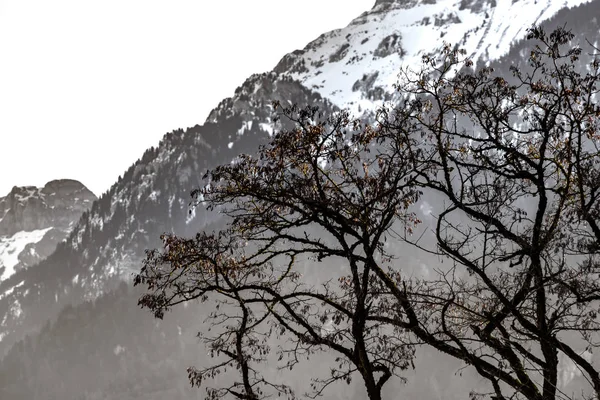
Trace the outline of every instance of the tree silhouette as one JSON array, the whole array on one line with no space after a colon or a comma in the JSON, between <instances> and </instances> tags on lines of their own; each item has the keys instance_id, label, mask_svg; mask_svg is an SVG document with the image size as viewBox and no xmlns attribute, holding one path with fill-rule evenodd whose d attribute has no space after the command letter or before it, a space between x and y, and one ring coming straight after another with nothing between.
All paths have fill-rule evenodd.
<instances>
[{"instance_id":1,"label":"tree silhouette","mask_svg":"<svg viewBox=\"0 0 600 400\"><path fill-rule=\"evenodd\" d=\"M243 392L227 391L239 398L256 398L254 386L267 384L248 364L264 361L256 356L268 353L268 342L255 338L254 327L266 320L273 322L289 341L279 357L287 356L286 367L292 367L301 356L313 353L320 349L331 349L338 353L337 366L328 377L314 381L313 394L320 394L324 388L339 380L350 382L353 373L357 371L364 380L370 397L378 400L383 385L397 372L409 366L413 351L403 343L400 331L386 334L383 324L369 318L381 308L378 292L381 288L373 272L374 259L387 256L381 243L393 222L400 219L409 230L418 220L405 209L418 198L418 191L412 188L405 162L408 147L395 142L376 150L373 145L378 135L374 129L351 120L345 111L324 120L314 107L281 109L283 114L297 123L297 129L277 133L271 143L261 148L258 157L242 156L232 164L221 166L209 172L206 177L210 184L194 193L195 198L228 215L231 221L227 229L216 234L200 233L193 241L165 235L163 252L150 252L136 283L146 283L151 291L140 300L140 305L150 307L159 318L170 306L193 299L207 300L217 293L235 303L241 312L233 329L229 327L219 338L208 340L215 351L225 354L243 373ZM298 270L308 259L316 261L332 259L349 263L347 273L329 280L319 287L303 280ZM221 325L230 320L230 314L214 314L213 324ZM198 384L200 376L192 374L191 379ZM281 386L269 384L271 388L283 390Z\"/></svg>"},{"instance_id":2,"label":"tree silhouette","mask_svg":"<svg viewBox=\"0 0 600 400\"><path fill-rule=\"evenodd\" d=\"M595 348L594 337L599 328L596 313L599 291L598 276L599 212L598 125L600 110L595 101L599 76L598 57L593 53L586 74L578 73L577 66L582 50L569 44L574 35L560 27L548 36L542 29L533 27L527 37L537 42L530 54L528 68L511 67L513 78L496 77L489 68L452 74L463 62L470 66L470 60L460 61L461 52L446 47L441 64L426 58L429 69L406 79L398 88L403 93L413 95L406 107L387 114L382 118L396 134L404 135L407 119L423 133L423 139L413 148L418 160L429 160L431 169L424 173L415 169L420 176L418 185L441 195L448 203L437 216L435 231L439 251L454 262L452 269L426 285L431 301L427 302L428 324L413 330L425 342L474 366L479 374L491 382L495 398L555 399L569 397L557 387L559 352L569 358L586 376L596 399L600 393L600 375L582 350Z\"/></svg>"},{"instance_id":3,"label":"tree silhouette","mask_svg":"<svg viewBox=\"0 0 600 400\"><path fill-rule=\"evenodd\" d=\"M134 283L148 286L139 303L161 318L170 307L196 299L216 306L210 320L212 336L203 336L218 359L213 368L189 371L193 385L230 367L240 371L243 381L219 385L209 392L215 399L230 394L241 399L263 398L273 391L293 395L288 387L268 381L259 371L274 345L271 333L279 334L281 367L292 368L305 357L324 351L337 355L330 376L316 376L310 395L317 396L330 384L360 375L370 399L380 399L384 385L411 365L416 345L429 345L472 366L489 384L491 398L548 400L568 397L558 386L559 354L573 361L591 384L580 396L600 397L600 374L588 357L598 333L597 306L600 294L598 279L600 170L598 149L600 108L595 103L600 64L592 53L586 74L576 71L582 51L569 45L573 35L561 28L549 35L534 26L528 36L535 44L526 67L512 69L513 77L497 77L489 67L473 72L472 63L462 52L447 45L438 58L424 57L424 68L418 73L405 72L397 88L401 99L393 108L381 109L374 126L351 120L346 111L324 118L313 108L275 108L297 124L295 129L281 131L254 156L244 155L205 174L207 185L193 192L195 203L225 213L227 225L222 231L199 233L193 240L166 234L162 251L150 251ZM429 279L411 278L393 253L400 247L450 260L436 268ZM433 210L435 244L420 240L429 228L417 218L418 201L431 194L442 200Z\"/></svg>"}]
</instances>

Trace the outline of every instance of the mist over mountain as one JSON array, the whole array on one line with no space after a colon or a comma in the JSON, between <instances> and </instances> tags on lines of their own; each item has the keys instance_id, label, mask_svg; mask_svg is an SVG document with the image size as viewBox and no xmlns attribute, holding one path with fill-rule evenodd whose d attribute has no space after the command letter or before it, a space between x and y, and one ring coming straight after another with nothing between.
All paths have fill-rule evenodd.
<instances>
[{"instance_id":1,"label":"mist over mountain","mask_svg":"<svg viewBox=\"0 0 600 400\"><path fill-rule=\"evenodd\" d=\"M205 314L201 307L180 307L160 322L136 305L140 292L131 287L131 275L139 270L146 250L160 245L159 236L166 231L190 236L204 229L213 229L222 223L218 214L190 207L190 191L200 186L205 170L230 162L241 153L253 153L287 122L273 120L272 100L285 104L316 105L326 114L347 107L357 116L371 118L378 107L397 98L393 86L401 67L419 68L422 56L438 53L445 41L466 49L479 66L489 65L508 77L508 66L524 64L529 44L523 40L529 25L541 23L548 30L566 24L580 43L599 41L600 1L506 0L377 0L373 8L354 19L347 27L321 35L303 49L284 55L272 71L250 76L231 96L218 104L203 124L167 133L157 146L149 149L98 199L78 181L51 181L43 188L14 188L9 195L0 199L0 352L0 399L181 399L204 398L205 392L190 388L185 371L188 366L202 363L207 354L195 335L202 325ZM462 365L429 349L418 352L417 369L428 374L407 371L407 384L389 388L388 396L425 399L465 399L470 388L481 384L474 372L466 369L460 379L455 376ZM326 391L326 398L366 398L359 383ZM561 383L566 391L576 389L582 374L566 365ZM298 379L297 390L308 385L310 365L293 372ZM408 256L414 270L428 269L428 260ZM427 220L427 208L437 199L429 198L421 202L422 218Z\"/></svg>"}]
</instances>

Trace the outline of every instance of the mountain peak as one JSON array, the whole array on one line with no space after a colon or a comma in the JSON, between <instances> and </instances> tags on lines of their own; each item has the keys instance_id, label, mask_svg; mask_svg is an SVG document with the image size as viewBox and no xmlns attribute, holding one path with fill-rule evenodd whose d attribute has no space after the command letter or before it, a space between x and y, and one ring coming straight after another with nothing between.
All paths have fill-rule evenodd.
<instances>
[{"instance_id":1,"label":"mountain peak","mask_svg":"<svg viewBox=\"0 0 600 400\"><path fill-rule=\"evenodd\" d=\"M80 181L72 179L64 178L62 179L58 179L52 180L46 183L44 187L55 186L70 186L85 187Z\"/></svg>"},{"instance_id":2,"label":"mountain peak","mask_svg":"<svg viewBox=\"0 0 600 400\"><path fill-rule=\"evenodd\" d=\"M0 198L0 280L5 279L20 268L31 266L50 254L59 242L67 237L73 225L85 211L91 208L96 196L80 182L72 179L60 179L47 182L43 188L32 186L14 186L8 195Z\"/></svg>"},{"instance_id":3,"label":"mountain peak","mask_svg":"<svg viewBox=\"0 0 600 400\"><path fill-rule=\"evenodd\" d=\"M21 231L31 231L53 227L60 221L59 225L70 225L74 216L79 217L85 210L89 209L97 197L79 181L68 179L61 179L48 182L44 187L40 188L33 186L14 186L6 197L0 197L0 236L9 236Z\"/></svg>"},{"instance_id":4,"label":"mountain peak","mask_svg":"<svg viewBox=\"0 0 600 400\"><path fill-rule=\"evenodd\" d=\"M76 180L70 179L58 179L47 182L41 190L42 193L59 193L63 194L79 192L87 192L92 193L87 187L80 182Z\"/></svg>"},{"instance_id":5,"label":"mountain peak","mask_svg":"<svg viewBox=\"0 0 600 400\"><path fill-rule=\"evenodd\" d=\"M71 192L85 190L89 191L85 185L78 180L70 179L55 179L49 181L42 187L32 186L34 185L13 186L11 190L6 197L17 195L22 195L26 193L31 192L51 193L56 190Z\"/></svg>"},{"instance_id":6,"label":"mountain peak","mask_svg":"<svg viewBox=\"0 0 600 400\"><path fill-rule=\"evenodd\" d=\"M446 43L460 47L475 61L490 62L508 54L512 45L525 37L529 27L549 19L562 9L574 7L589 2L588 0L377 0L373 8L359 16L344 28L325 33L302 49L285 55L277 65L275 71L299 81L325 98L330 99L337 107L350 109L352 115L362 115L361 110L373 109L392 99L395 94L393 86L397 81L400 69L407 66L418 69L421 64L423 56L439 54Z\"/></svg>"},{"instance_id":7,"label":"mountain peak","mask_svg":"<svg viewBox=\"0 0 600 400\"><path fill-rule=\"evenodd\" d=\"M34 186L13 186L7 197L25 195L26 193L38 190L38 188Z\"/></svg>"}]
</instances>

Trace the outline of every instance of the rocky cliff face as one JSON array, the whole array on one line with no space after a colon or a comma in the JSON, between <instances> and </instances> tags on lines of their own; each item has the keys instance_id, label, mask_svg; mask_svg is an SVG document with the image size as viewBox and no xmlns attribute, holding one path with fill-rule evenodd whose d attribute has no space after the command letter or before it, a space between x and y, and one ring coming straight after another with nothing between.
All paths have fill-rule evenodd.
<instances>
[{"instance_id":1,"label":"rocky cliff face","mask_svg":"<svg viewBox=\"0 0 600 400\"><path fill-rule=\"evenodd\" d=\"M16 271L36 264L53 252L59 242L65 239L71 229L85 211L90 208L96 196L81 183L74 180L63 179L51 181L41 188L31 186L21 187L15 186L7 196L0 198L0 281L8 278Z\"/></svg>"}]
</instances>

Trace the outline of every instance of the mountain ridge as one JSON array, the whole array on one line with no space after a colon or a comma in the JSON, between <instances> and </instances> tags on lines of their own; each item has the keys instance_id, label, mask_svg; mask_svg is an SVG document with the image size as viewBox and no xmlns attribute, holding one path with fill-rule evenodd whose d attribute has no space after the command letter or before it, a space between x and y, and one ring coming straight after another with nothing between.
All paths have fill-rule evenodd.
<instances>
[{"instance_id":1,"label":"mountain ridge","mask_svg":"<svg viewBox=\"0 0 600 400\"><path fill-rule=\"evenodd\" d=\"M373 8L351 21L348 26L323 34L302 49L286 54L273 70L288 75L329 99L339 108L347 108L355 115L362 115L362 110L381 106L394 98L393 85L398 81L399 66L420 67L422 56L438 54L446 42L465 49L474 62L495 60L509 53L512 44L526 37L526 28L549 19L561 10L574 8L586 4L591 0L569 0L560 2L551 0L377 0Z\"/></svg>"},{"instance_id":2,"label":"mountain ridge","mask_svg":"<svg viewBox=\"0 0 600 400\"><path fill-rule=\"evenodd\" d=\"M255 152L258 144L266 141L275 128L270 109L272 100L321 105L324 110L333 110L328 102L290 78L272 73L252 75L236 92L233 97L222 101L211 114L214 121L186 129L179 129L165 135L157 147L151 148L123 174L121 178L93 204L89 211L84 212L67 239L59 244L56 251L34 268L17 272L8 279L0 282L0 293L9 293L0 298L0 337L0 354L4 354L10 346L26 332L34 332L41 327L40 322L53 318L65 305L94 299L117 285L123 279L128 280L133 272L137 271L146 248L158 246L160 233L176 231L192 234L215 219L206 213L188 214L189 192L202 181L201 177L206 168L229 161L242 152Z\"/></svg>"}]
</instances>

